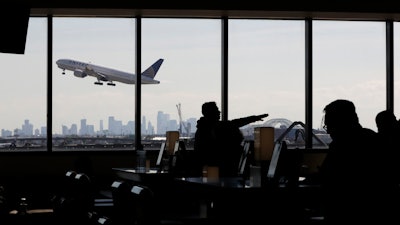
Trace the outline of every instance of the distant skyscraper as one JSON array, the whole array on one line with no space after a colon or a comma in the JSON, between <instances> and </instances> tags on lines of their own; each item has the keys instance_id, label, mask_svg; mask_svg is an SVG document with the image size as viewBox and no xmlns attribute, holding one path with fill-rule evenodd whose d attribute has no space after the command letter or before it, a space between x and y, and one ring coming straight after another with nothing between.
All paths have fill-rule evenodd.
<instances>
[{"instance_id":1,"label":"distant skyscraper","mask_svg":"<svg viewBox=\"0 0 400 225\"><path fill-rule=\"evenodd\" d=\"M87 135L93 136L94 134L95 136L94 126L95 125L87 125Z\"/></svg>"},{"instance_id":2,"label":"distant skyscraper","mask_svg":"<svg viewBox=\"0 0 400 225\"><path fill-rule=\"evenodd\" d=\"M108 128L109 134L115 134L115 128L116 130L115 125L115 120L113 116L109 116L108 121Z\"/></svg>"},{"instance_id":3,"label":"distant skyscraper","mask_svg":"<svg viewBox=\"0 0 400 225\"><path fill-rule=\"evenodd\" d=\"M78 135L78 128L76 124L72 124L70 130L70 135Z\"/></svg>"},{"instance_id":4,"label":"distant skyscraper","mask_svg":"<svg viewBox=\"0 0 400 225\"><path fill-rule=\"evenodd\" d=\"M129 135L134 135L135 133L135 122L133 121L128 121L128 122L125 129L124 134Z\"/></svg>"},{"instance_id":5,"label":"distant skyscraper","mask_svg":"<svg viewBox=\"0 0 400 225\"><path fill-rule=\"evenodd\" d=\"M79 135L86 135L88 134L87 130L86 119L81 119L81 125L79 133Z\"/></svg>"},{"instance_id":6,"label":"distant skyscraper","mask_svg":"<svg viewBox=\"0 0 400 225\"><path fill-rule=\"evenodd\" d=\"M155 134L155 130L153 125L152 125L150 121L149 120L147 127L147 134L150 135L154 135Z\"/></svg>"},{"instance_id":7,"label":"distant skyscraper","mask_svg":"<svg viewBox=\"0 0 400 225\"><path fill-rule=\"evenodd\" d=\"M168 130L168 125L170 117L170 115L169 114L165 114L161 111L158 111L157 118L157 134L161 135L165 135L167 130Z\"/></svg>"},{"instance_id":8,"label":"distant skyscraper","mask_svg":"<svg viewBox=\"0 0 400 225\"><path fill-rule=\"evenodd\" d=\"M147 134L146 125L147 125L146 122L146 117L144 116L142 117L141 130L141 134L143 135Z\"/></svg>"},{"instance_id":9,"label":"distant skyscraper","mask_svg":"<svg viewBox=\"0 0 400 225\"><path fill-rule=\"evenodd\" d=\"M47 127L46 126L42 126L41 129L40 134L42 137L46 137L47 135Z\"/></svg>"},{"instance_id":10,"label":"distant skyscraper","mask_svg":"<svg viewBox=\"0 0 400 225\"><path fill-rule=\"evenodd\" d=\"M23 135L23 133L21 129L16 128L15 130L14 128L14 136L19 136Z\"/></svg>"},{"instance_id":11,"label":"distant skyscraper","mask_svg":"<svg viewBox=\"0 0 400 225\"><path fill-rule=\"evenodd\" d=\"M12 131L3 129L1 129L1 137L8 137L12 136Z\"/></svg>"},{"instance_id":12,"label":"distant skyscraper","mask_svg":"<svg viewBox=\"0 0 400 225\"><path fill-rule=\"evenodd\" d=\"M24 124L22 126L22 134L19 135L28 136L32 136L33 134L33 125L29 123L29 121L27 118L24 122Z\"/></svg>"},{"instance_id":13,"label":"distant skyscraper","mask_svg":"<svg viewBox=\"0 0 400 225\"><path fill-rule=\"evenodd\" d=\"M113 128L115 129L113 133L116 135L122 135L123 131L123 127L122 122L121 120L115 120L114 123L115 127Z\"/></svg>"},{"instance_id":14,"label":"distant skyscraper","mask_svg":"<svg viewBox=\"0 0 400 225\"><path fill-rule=\"evenodd\" d=\"M68 127L64 125L62 125L62 135L69 135L70 134L69 131Z\"/></svg>"},{"instance_id":15,"label":"distant skyscraper","mask_svg":"<svg viewBox=\"0 0 400 225\"><path fill-rule=\"evenodd\" d=\"M168 131L175 131L179 130L178 127L178 121L176 120L168 120L167 132Z\"/></svg>"}]
</instances>

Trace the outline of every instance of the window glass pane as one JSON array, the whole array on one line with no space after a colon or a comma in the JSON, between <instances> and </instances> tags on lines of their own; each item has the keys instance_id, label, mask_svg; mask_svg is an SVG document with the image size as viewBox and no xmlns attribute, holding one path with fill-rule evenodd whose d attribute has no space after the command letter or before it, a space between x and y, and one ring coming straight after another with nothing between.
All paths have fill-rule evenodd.
<instances>
[{"instance_id":1,"label":"window glass pane","mask_svg":"<svg viewBox=\"0 0 400 225\"><path fill-rule=\"evenodd\" d=\"M399 118L400 120L400 23L395 21L394 26L394 112L398 120Z\"/></svg>"},{"instance_id":2,"label":"window glass pane","mask_svg":"<svg viewBox=\"0 0 400 225\"><path fill-rule=\"evenodd\" d=\"M317 21L316 21L313 21L313 47L314 51L313 56L314 73L313 96L313 127L321 129L321 121L323 117L323 108L331 102L337 99L347 99L351 101L355 104L360 123L364 127L366 127L376 131L375 116L382 110L386 109L386 97L385 93L386 87L385 26L384 22Z\"/></svg>"},{"instance_id":3,"label":"window glass pane","mask_svg":"<svg viewBox=\"0 0 400 225\"><path fill-rule=\"evenodd\" d=\"M270 115L262 121L241 128L247 139L252 139L254 126L270 126L275 127L275 138L279 137L293 122L298 121L305 122L305 72L304 21L257 20L229 20L229 27L229 106L228 117L231 119L266 113ZM299 146L304 146L304 138L295 139L295 129L286 136L288 147ZM296 125L296 129L303 129Z\"/></svg>"},{"instance_id":4,"label":"window glass pane","mask_svg":"<svg viewBox=\"0 0 400 225\"><path fill-rule=\"evenodd\" d=\"M95 77L86 74L96 73L101 76L107 77L109 73L119 73L111 69L134 73L135 69L135 19L125 18L54 18L53 61L53 144L54 150L61 150L93 148L100 149L132 149L134 138L135 98L135 85L114 81L115 86L109 85L107 81L99 81ZM68 59L83 62L75 65L84 65L83 69L75 67L76 72L66 70L64 75L56 63L60 59ZM96 65L107 68L105 69L96 67ZM94 84L99 82L103 85Z\"/></svg>"},{"instance_id":5,"label":"window glass pane","mask_svg":"<svg viewBox=\"0 0 400 225\"><path fill-rule=\"evenodd\" d=\"M46 111L47 107L47 69L46 65L47 41L47 18L30 18L29 21L24 54L18 54L0 53L0 61L3 75L7 77L6 82L0 83L0 87L5 96L1 99L3 107L0 107L1 117L1 132L0 151L9 151L10 143L14 143L18 151L46 151L47 141ZM6 32L1 35L7 35Z\"/></svg>"},{"instance_id":6,"label":"window glass pane","mask_svg":"<svg viewBox=\"0 0 400 225\"><path fill-rule=\"evenodd\" d=\"M165 136L166 130L180 130L179 107L182 121L182 128L181 137L194 136L197 120L201 115L201 105L207 101L216 101L220 106L221 92L221 20L201 19L142 19L142 53L143 57L142 64L142 69L146 68L160 57L165 60L155 78L161 82L159 84L142 86L142 116L146 118L142 123L142 134L150 136ZM193 147L189 142L187 148Z\"/></svg>"}]
</instances>

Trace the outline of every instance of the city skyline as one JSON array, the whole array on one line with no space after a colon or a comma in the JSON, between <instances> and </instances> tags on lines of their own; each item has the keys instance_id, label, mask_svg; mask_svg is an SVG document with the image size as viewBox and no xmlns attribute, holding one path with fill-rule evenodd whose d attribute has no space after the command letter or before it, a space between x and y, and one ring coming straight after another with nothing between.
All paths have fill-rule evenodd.
<instances>
[{"instance_id":1,"label":"city skyline","mask_svg":"<svg viewBox=\"0 0 400 225\"><path fill-rule=\"evenodd\" d=\"M134 125L135 121L131 120L127 121L119 120L113 116L108 116L107 119L102 119L98 121L97 125L92 124L87 122L87 118L81 118L78 122L74 123L62 124L61 133L57 133L53 132L53 135L68 135L65 130L77 130L72 134L77 134L79 135L84 123L84 126L93 127L87 129L93 130L94 133L88 133L88 135L113 134L118 135L123 134L127 134L127 135L135 133ZM179 131L180 127L180 121L175 119L170 119L170 114L158 111L158 115L162 114L166 127L162 128L155 127L161 122L158 120L154 123L146 119L146 116L142 116L141 124L142 130L142 135L164 135L166 131ZM35 124L31 123L29 119L25 119L21 127L17 127L11 130L1 128L1 137L16 136L15 132L22 134L37 136L46 136L47 132L47 126L36 126ZM114 132L110 133L110 118L123 126L129 126L131 133L121 132L122 133ZM183 120L183 126L187 126L192 134L196 131L196 127L198 118L191 117L186 120ZM278 118L270 118L262 121L258 121L250 124L251 125L257 125L264 124L269 121L276 120ZM184 127L182 127L182 135L185 135ZM154 133L148 130L153 128ZM104 133L101 131L108 131ZM108 120L109 122L103 123Z\"/></svg>"},{"instance_id":2,"label":"city skyline","mask_svg":"<svg viewBox=\"0 0 400 225\"><path fill-rule=\"evenodd\" d=\"M83 133L81 133L82 127L86 126L94 128L85 128L88 129L93 130L93 134L90 130L88 135L97 134L112 134L116 135L125 134L134 134L135 130L134 126L135 122L134 120L125 121L119 120L113 116L109 116L105 119L99 120L97 124L87 123L87 118L81 118L78 122L74 122L66 124L62 124L61 133L57 133L53 132L53 135L69 135L65 133L65 129L70 130L77 130L72 134L77 134L86 135ZM142 130L142 135L165 134L165 130L179 130L180 124L178 120L174 119L169 119L171 115L158 110L158 113L164 114L167 119L167 125L164 129L160 128L156 128L154 125L160 123L157 121L154 123L146 119L146 116L142 116L141 124ZM29 119L25 119L21 127L17 127L11 130L7 129L1 128L1 137L9 136L13 136L21 134L24 134L28 136L35 135L46 136L47 130L47 126L36 126L35 124L31 123ZM121 131L121 133L115 132L110 132L110 120L111 118L117 123L125 127L129 127L129 132L125 133ZM190 118L182 122L186 124L191 122L191 132L194 132L195 124L193 123L198 120L194 118ZM103 122L108 121L107 124ZM102 133L103 130L106 133Z\"/></svg>"}]
</instances>

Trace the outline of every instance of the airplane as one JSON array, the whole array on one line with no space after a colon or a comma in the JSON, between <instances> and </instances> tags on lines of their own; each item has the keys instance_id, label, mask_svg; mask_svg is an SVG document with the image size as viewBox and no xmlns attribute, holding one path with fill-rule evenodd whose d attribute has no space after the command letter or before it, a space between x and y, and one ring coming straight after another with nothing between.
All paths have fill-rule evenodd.
<instances>
[{"instance_id":1,"label":"airplane","mask_svg":"<svg viewBox=\"0 0 400 225\"><path fill-rule=\"evenodd\" d=\"M94 84L99 85L103 85L103 82L107 82L107 85L115 86L114 80L115 81L127 84L135 84L136 75L128 72L125 72L114 69L101 66L93 64L70 59L60 59L56 61L57 66L63 70L62 74L65 75L65 70L73 71L74 76L81 78L83 78L89 75L98 79ZM161 82L154 79L155 76L164 60L160 58L143 72L142 71L141 78L141 84L158 84Z\"/></svg>"}]
</instances>

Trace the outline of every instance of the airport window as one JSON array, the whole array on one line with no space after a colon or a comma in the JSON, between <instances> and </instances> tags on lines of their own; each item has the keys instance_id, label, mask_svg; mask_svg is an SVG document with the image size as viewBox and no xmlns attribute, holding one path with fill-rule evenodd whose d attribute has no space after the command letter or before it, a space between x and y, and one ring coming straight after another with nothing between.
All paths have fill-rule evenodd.
<instances>
[{"instance_id":1,"label":"airport window","mask_svg":"<svg viewBox=\"0 0 400 225\"><path fill-rule=\"evenodd\" d=\"M325 105L334 100L340 98L348 99L354 102L361 125L376 131L375 118L376 114L380 111L386 109L386 67L385 22L336 21L313 21L313 91L313 107L314 125L318 125L323 115L323 109Z\"/></svg>"},{"instance_id":2,"label":"airport window","mask_svg":"<svg viewBox=\"0 0 400 225\"><path fill-rule=\"evenodd\" d=\"M0 127L1 131L0 148L1 152L5 151L9 152L20 151L46 151L47 142L46 117L47 95L47 69L46 65L47 43L47 20L44 18L30 18L27 33L24 54L0 53L0 59L3 77L3 82L0 83L0 88L2 92L2 107L0 107ZM7 35L6 31L1 35Z\"/></svg>"},{"instance_id":3,"label":"airport window","mask_svg":"<svg viewBox=\"0 0 400 225\"><path fill-rule=\"evenodd\" d=\"M101 70L97 74L108 76L109 69L105 71L95 66L105 67L131 73L135 72L135 19L131 18L54 18L53 23L53 106L53 151L103 149L127 149L132 150L134 140L135 96L135 86L130 84L99 80L93 76L87 75L93 71ZM59 59L75 60L81 63L76 64L73 71L67 70L63 71L56 63Z\"/></svg>"},{"instance_id":4,"label":"airport window","mask_svg":"<svg viewBox=\"0 0 400 225\"><path fill-rule=\"evenodd\" d=\"M145 149L157 148L149 140L161 140L167 130L180 130L182 138L193 136L196 128L196 122L201 116L201 105L206 101L216 101L221 108L221 77L222 19L142 18L141 65L142 72L150 67L150 71L157 71L154 78L160 84L142 84L141 95L141 121L135 121L135 85L117 81L109 82L103 70L98 73L99 79L92 76L94 65L135 74L135 18L117 18L53 17L53 43L52 67L52 102L47 104L47 18L30 17L25 55L0 53L3 72L11 78L1 84L4 95L3 102L6 107L1 108L2 118L0 151L18 150L23 151L47 151L102 150L134 150L135 126L140 126ZM265 124L283 128L296 121L305 122L305 20L228 19L228 119L263 113L270 114L265 120L252 125ZM334 99L345 98L355 102L361 125L376 130L374 119L377 113L386 108L386 37L385 22L371 21L350 21L312 20L313 32L312 125L315 133L324 132L322 128L323 107ZM394 103L399 98L398 77L399 25L394 22ZM47 105L52 106L52 147L47 147ZM60 69L56 62L62 58L74 66L74 71ZM302 147L301 138L291 147ZM251 135L251 129L243 129L244 135ZM399 113L399 106L394 104L395 115ZM323 140L330 142L329 137L325 133ZM158 59L163 59L161 65Z\"/></svg>"},{"instance_id":5,"label":"airport window","mask_svg":"<svg viewBox=\"0 0 400 225\"><path fill-rule=\"evenodd\" d=\"M400 99L400 53L399 55L400 49L400 23L395 21L394 26L394 112L398 120L399 118L400 120L400 103L399 105Z\"/></svg>"},{"instance_id":6,"label":"airport window","mask_svg":"<svg viewBox=\"0 0 400 225\"><path fill-rule=\"evenodd\" d=\"M164 63L156 77L161 83L154 85L142 85L142 114L143 118L142 125L142 138L148 140L162 140L168 130L179 130L181 138L187 142L187 147L191 148L197 121L201 115L201 105L207 101L216 101L220 105L221 94L221 21L213 19L142 19L142 66L149 64L159 58L165 58ZM148 142L144 141L147 149L152 148L151 143L158 145L156 141Z\"/></svg>"},{"instance_id":7,"label":"airport window","mask_svg":"<svg viewBox=\"0 0 400 225\"><path fill-rule=\"evenodd\" d=\"M262 121L251 124L242 128L243 134L249 139L253 138L254 126L271 126L275 128L275 135L277 139L294 122L300 121L305 123L305 85L304 32L304 21L268 20L240 20L229 20L229 89L228 111L230 119L266 113L270 115ZM304 136L295 136L296 130L304 131L303 127L297 126L284 138L290 147L304 147Z\"/></svg>"}]
</instances>

